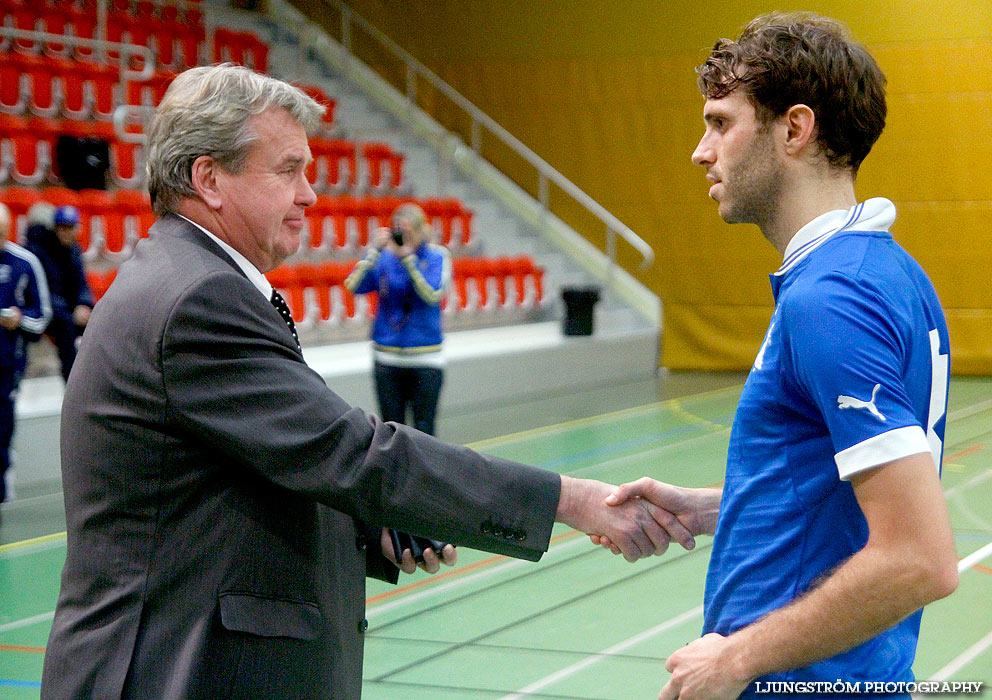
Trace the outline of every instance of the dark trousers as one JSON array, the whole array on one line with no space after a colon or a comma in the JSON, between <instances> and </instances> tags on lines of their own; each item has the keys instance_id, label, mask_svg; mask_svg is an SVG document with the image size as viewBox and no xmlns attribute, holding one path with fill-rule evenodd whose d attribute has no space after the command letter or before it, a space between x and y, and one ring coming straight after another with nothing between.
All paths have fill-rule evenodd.
<instances>
[{"instance_id":1,"label":"dark trousers","mask_svg":"<svg viewBox=\"0 0 992 700\"><path fill-rule=\"evenodd\" d=\"M54 316L46 329L45 334L50 337L57 350L60 360L63 378L67 380L77 353L76 342L83 330L73 322L71 317L64 317Z\"/></svg>"},{"instance_id":2,"label":"dark trousers","mask_svg":"<svg viewBox=\"0 0 992 700\"><path fill-rule=\"evenodd\" d=\"M406 367L387 365L376 362L374 368L376 389L381 416L383 420L407 424L407 414L408 408L412 409L414 427L418 430L433 435L435 434L435 417L443 381L443 373L441 369L433 367Z\"/></svg>"},{"instance_id":3,"label":"dark trousers","mask_svg":"<svg viewBox=\"0 0 992 700\"><path fill-rule=\"evenodd\" d=\"M5 479L6 473L10 466L10 445L13 437L15 416L14 411L15 396L20 374L9 368L0 368L0 502L6 501L6 484Z\"/></svg>"}]
</instances>

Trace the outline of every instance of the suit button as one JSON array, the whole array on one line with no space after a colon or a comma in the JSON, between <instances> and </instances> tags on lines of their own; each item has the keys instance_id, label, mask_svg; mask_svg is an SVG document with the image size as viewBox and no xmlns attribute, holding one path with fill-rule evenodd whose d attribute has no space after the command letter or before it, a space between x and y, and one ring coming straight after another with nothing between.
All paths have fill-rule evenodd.
<instances>
[{"instance_id":1,"label":"suit button","mask_svg":"<svg viewBox=\"0 0 992 700\"><path fill-rule=\"evenodd\" d=\"M357 624L359 634L363 634L367 631L369 624L367 619L363 619Z\"/></svg>"}]
</instances>

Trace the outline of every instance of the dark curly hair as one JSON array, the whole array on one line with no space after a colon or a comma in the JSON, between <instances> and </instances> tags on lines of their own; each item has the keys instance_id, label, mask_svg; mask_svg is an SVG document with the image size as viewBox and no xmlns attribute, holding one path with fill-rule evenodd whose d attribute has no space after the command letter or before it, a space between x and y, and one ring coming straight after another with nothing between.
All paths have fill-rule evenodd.
<instances>
[{"instance_id":1,"label":"dark curly hair","mask_svg":"<svg viewBox=\"0 0 992 700\"><path fill-rule=\"evenodd\" d=\"M720 99L740 89L756 109L759 120L766 123L783 114L793 105L804 104L812 109L816 117L817 141L824 155L833 166L851 169L855 174L883 130L886 116L885 76L865 47L852 40L846 28L837 21L810 13L772 13L755 18L745 27L737 40L721 39L715 44L706 62L696 69L701 93L708 99Z\"/></svg>"}]
</instances>

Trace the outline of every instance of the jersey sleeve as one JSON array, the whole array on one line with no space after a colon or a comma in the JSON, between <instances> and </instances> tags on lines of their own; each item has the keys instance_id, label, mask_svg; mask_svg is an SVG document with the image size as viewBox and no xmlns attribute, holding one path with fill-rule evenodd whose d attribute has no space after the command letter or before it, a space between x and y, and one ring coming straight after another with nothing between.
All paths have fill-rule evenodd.
<instances>
[{"instance_id":1,"label":"jersey sleeve","mask_svg":"<svg viewBox=\"0 0 992 700\"><path fill-rule=\"evenodd\" d=\"M370 246L366 256L357 263L355 267L345 280L344 285L351 293L362 294L377 291L378 287L378 268L376 264L381 252L373 246Z\"/></svg>"},{"instance_id":2,"label":"jersey sleeve","mask_svg":"<svg viewBox=\"0 0 992 700\"><path fill-rule=\"evenodd\" d=\"M815 405L827 427L835 452L835 460L840 477L846 479L858 472L910 455L930 451L925 428L917 416L905 385L908 338L906 324L884 295L845 275L834 272L797 294L783 315L788 339L787 351L801 392Z\"/></svg>"}]
</instances>

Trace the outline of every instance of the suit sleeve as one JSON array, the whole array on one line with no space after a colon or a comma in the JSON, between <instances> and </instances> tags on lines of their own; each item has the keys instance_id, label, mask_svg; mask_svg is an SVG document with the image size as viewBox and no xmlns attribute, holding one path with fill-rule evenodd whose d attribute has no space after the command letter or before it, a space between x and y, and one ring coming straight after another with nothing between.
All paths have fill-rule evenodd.
<instances>
[{"instance_id":1,"label":"suit sleeve","mask_svg":"<svg viewBox=\"0 0 992 700\"><path fill-rule=\"evenodd\" d=\"M161 358L170 422L180 431L210 444L230 459L282 487L304 495L373 526L387 526L496 553L535 560L547 549L559 496L560 477L554 473L476 453L466 448L447 444L405 426L384 423L343 401L303 362L287 329L276 312L242 275L217 272L197 282L180 297L168 319L161 343Z\"/></svg>"}]
</instances>

